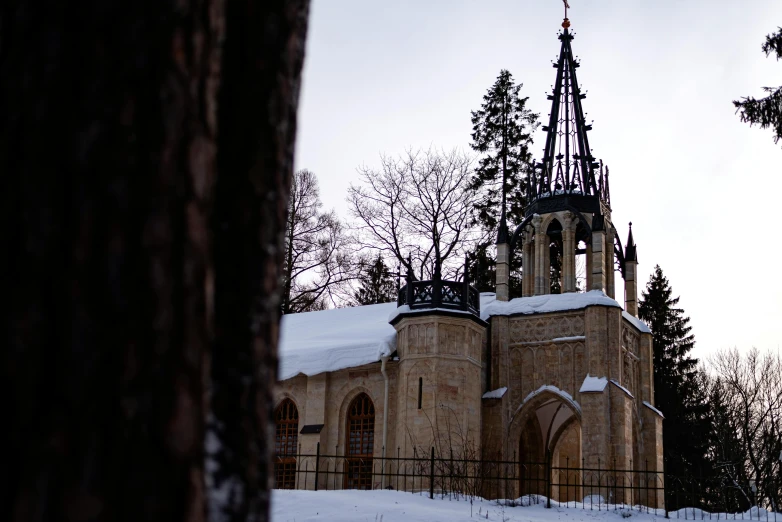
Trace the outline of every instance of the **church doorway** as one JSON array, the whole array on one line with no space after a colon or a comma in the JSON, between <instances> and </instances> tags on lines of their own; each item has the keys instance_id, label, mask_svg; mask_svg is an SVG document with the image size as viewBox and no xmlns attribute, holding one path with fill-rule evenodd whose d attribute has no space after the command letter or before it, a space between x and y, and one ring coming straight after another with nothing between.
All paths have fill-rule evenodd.
<instances>
[{"instance_id":1,"label":"church doorway","mask_svg":"<svg viewBox=\"0 0 782 522\"><path fill-rule=\"evenodd\" d=\"M275 462L274 466L275 480L275 489L294 489L295 485L298 426L298 409L292 400L286 398L275 410L274 416L275 420Z\"/></svg>"},{"instance_id":2,"label":"church doorway","mask_svg":"<svg viewBox=\"0 0 782 522\"><path fill-rule=\"evenodd\" d=\"M372 489L372 473L374 441L375 410L371 399L363 392L353 400L348 408L347 423L345 478L344 488L349 489Z\"/></svg>"},{"instance_id":3,"label":"church doorway","mask_svg":"<svg viewBox=\"0 0 782 522\"><path fill-rule=\"evenodd\" d=\"M519 443L520 489L522 495L536 494L548 496L561 502L579 500L581 481L577 468L581 468L581 432L580 415L574 404L553 393L544 393L528 401L522 409L521 423L522 428Z\"/></svg>"}]
</instances>

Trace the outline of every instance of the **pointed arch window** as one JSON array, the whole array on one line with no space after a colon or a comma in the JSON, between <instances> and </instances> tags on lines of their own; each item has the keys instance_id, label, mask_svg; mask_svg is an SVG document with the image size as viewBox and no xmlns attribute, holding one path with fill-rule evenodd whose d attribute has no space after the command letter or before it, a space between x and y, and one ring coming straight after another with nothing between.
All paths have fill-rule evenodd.
<instances>
[{"instance_id":1,"label":"pointed arch window","mask_svg":"<svg viewBox=\"0 0 782 522\"><path fill-rule=\"evenodd\" d=\"M276 409L274 414L275 422L275 489L294 489L296 476L296 459L298 436L298 410L294 402L290 399L285 399Z\"/></svg>"},{"instance_id":2,"label":"pointed arch window","mask_svg":"<svg viewBox=\"0 0 782 522\"><path fill-rule=\"evenodd\" d=\"M345 489L372 489L372 460L374 448L374 435L375 411L372 400L364 392L353 400L348 408L347 423Z\"/></svg>"}]
</instances>

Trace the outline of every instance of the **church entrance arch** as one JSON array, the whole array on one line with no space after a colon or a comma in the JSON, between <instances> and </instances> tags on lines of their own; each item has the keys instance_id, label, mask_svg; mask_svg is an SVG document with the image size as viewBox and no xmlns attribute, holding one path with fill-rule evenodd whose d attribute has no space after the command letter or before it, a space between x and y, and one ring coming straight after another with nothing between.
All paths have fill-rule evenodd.
<instances>
[{"instance_id":1,"label":"church entrance arch","mask_svg":"<svg viewBox=\"0 0 782 522\"><path fill-rule=\"evenodd\" d=\"M543 387L537 392L533 393L518 410L517 417L519 438L520 490L523 495L531 494L550 495L554 500L565 501L577 499L580 492L580 483L579 474L572 468L579 468L581 463L581 415L579 406L570 396L558 390L550 390ZM551 491L547 490L550 483Z\"/></svg>"}]
</instances>

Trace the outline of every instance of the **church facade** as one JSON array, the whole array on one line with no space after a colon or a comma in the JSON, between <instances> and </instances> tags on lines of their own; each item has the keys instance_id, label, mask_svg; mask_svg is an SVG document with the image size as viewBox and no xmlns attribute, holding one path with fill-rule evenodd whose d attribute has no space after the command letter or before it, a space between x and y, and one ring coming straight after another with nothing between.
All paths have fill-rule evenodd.
<instances>
[{"instance_id":1,"label":"church facade","mask_svg":"<svg viewBox=\"0 0 782 522\"><path fill-rule=\"evenodd\" d=\"M300 476L301 455L327 454L344 458L346 468L338 488L380 488L388 485L365 465L377 459L454 451L457 457L488 460L547 463L547 469L559 467L663 471L662 431L663 415L654 406L652 340L648 327L637 318L636 248L631 229L624 246L613 223L608 176L592 156L576 73L577 63L570 48L573 37L565 23L563 33L543 158L528 186L531 201L523 221L511 231L503 214L497 236L496 293L480 293L467 281L444 281L436 274L432 280L416 281L409 274L396 303L299 314L283 317L280 381L276 393L276 487L313 488L316 479L322 488L337 486L333 477ZM522 256L521 296L509 296L510 256ZM624 277L623 304L615 299L615 273ZM560 500L581 500L577 489L551 493ZM527 493L521 480L515 493Z\"/></svg>"}]
</instances>

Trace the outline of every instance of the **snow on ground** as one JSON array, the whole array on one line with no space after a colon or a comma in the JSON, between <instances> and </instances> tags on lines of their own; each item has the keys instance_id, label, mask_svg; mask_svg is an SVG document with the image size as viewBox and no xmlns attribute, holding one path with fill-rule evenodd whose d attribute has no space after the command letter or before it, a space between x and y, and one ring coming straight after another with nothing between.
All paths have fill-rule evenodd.
<instances>
[{"instance_id":1,"label":"snow on ground","mask_svg":"<svg viewBox=\"0 0 782 522\"><path fill-rule=\"evenodd\" d=\"M326 491L274 490L272 494L272 522L303 522L326 521L355 522L478 522L482 520L502 522L619 522L629 517L629 522L666 522L664 511L660 510L655 513L651 510L610 505L587 504L583 506L572 502L566 507L552 500L552 509L546 509L544 500L538 504L529 505L529 497L524 497L514 506L504 506L496 501L489 501L477 498L471 504L469 499L429 498L426 494L422 495L389 490L361 491L352 490ZM688 509L669 513L670 519L689 520L717 519L716 515L710 515L699 510ZM735 518L747 520L774 521L774 514L753 508L753 513L739 514ZM719 520L734 519L733 515L720 514ZM778 522L782 522L782 515L777 514Z\"/></svg>"},{"instance_id":2,"label":"snow on ground","mask_svg":"<svg viewBox=\"0 0 782 522\"><path fill-rule=\"evenodd\" d=\"M379 304L284 315L282 319L282 325L279 346L280 367L278 379L283 380L301 373L309 376L324 372L359 366L379 361L381 356L391 354L396 348L396 329L388 323L388 316L396 307L396 303Z\"/></svg>"}]
</instances>

